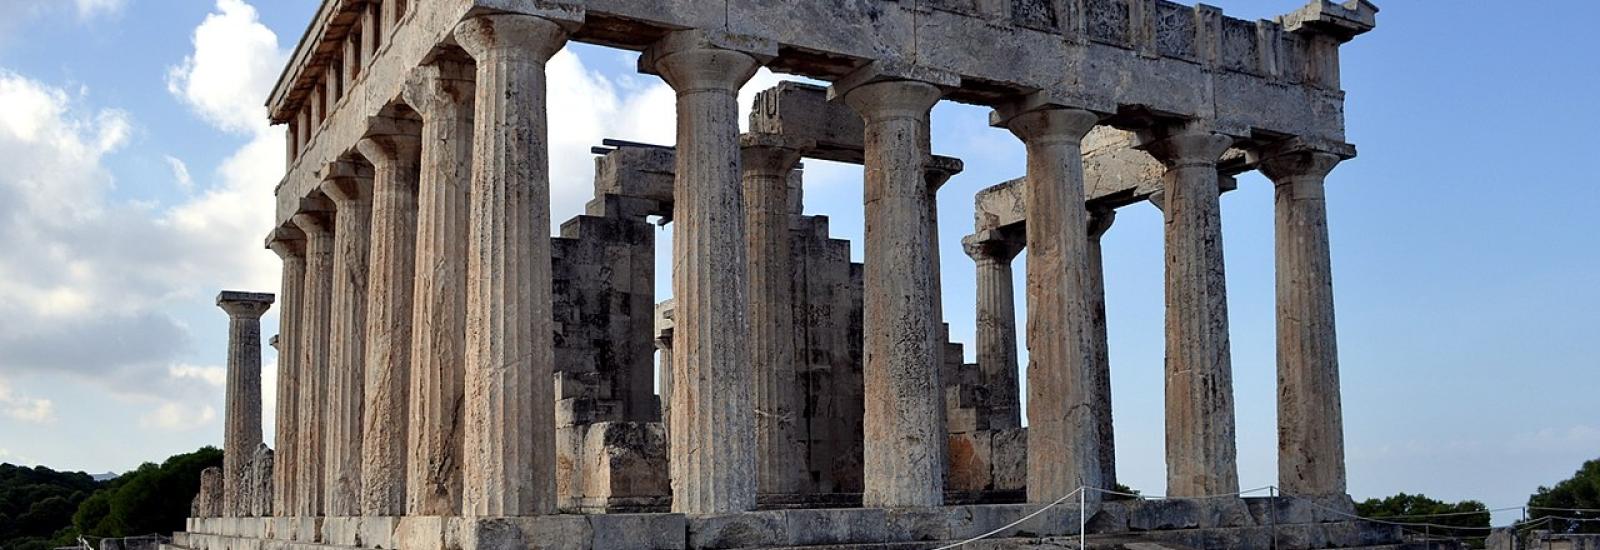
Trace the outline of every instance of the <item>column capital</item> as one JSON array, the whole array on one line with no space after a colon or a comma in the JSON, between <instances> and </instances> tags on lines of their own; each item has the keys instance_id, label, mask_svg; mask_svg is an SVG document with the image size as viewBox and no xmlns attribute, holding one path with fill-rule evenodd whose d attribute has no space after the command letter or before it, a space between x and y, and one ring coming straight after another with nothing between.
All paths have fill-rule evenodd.
<instances>
[{"instance_id":1,"label":"column capital","mask_svg":"<svg viewBox=\"0 0 1600 550\"><path fill-rule=\"evenodd\" d=\"M216 305L228 313L231 317L252 318L258 318L266 312L274 302L275 296L270 293L260 293L236 291L223 291L216 297Z\"/></svg>"},{"instance_id":2,"label":"column capital","mask_svg":"<svg viewBox=\"0 0 1600 550\"><path fill-rule=\"evenodd\" d=\"M288 261L292 259L303 260L305 252L305 234L291 223L275 230L268 236L265 247L274 252L284 261Z\"/></svg>"},{"instance_id":3,"label":"column capital","mask_svg":"<svg viewBox=\"0 0 1600 550\"><path fill-rule=\"evenodd\" d=\"M1082 109L1053 107L1033 110L1018 114L1008 119L1005 123L1006 128L1025 143L1056 143L1069 142L1076 145L1100 122L1101 114Z\"/></svg>"},{"instance_id":4,"label":"column capital","mask_svg":"<svg viewBox=\"0 0 1600 550\"><path fill-rule=\"evenodd\" d=\"M327 165L322 171L323 181L318 188L339 208L344 208L353 202L370 202L372 198L372 173L368 167L349 161L336 161Z\"/></svg>"},{"instance_id":5,"label":"column capital","mask_svg":"<svg viewBox=\"0 0 1600 550\"><path fill-rule=\"evenodd\" d=\"M407 77L401 92L403 101L419 113L425 121L436 115L441 108L454 106L470 108L475 94L476 68L469 63L452 59L437 59L432 62L413 69Z\"/></svg>"},{"instance_id":6,"label":"column capital","mask_svg":"<svg viewBox=\"0 0 1600 550\"><path fill-rule=\"evenodd\" d=\"M298 228L305 233L308 239L320 238L330 235L334 229L332 216L325 212L301 212L295 214L291 219L292 223Z\"/></svg>"},{"instance_id":7,"label":"column capital","mask_svg":"<svg viewBox=\"0 0 1600 550\"><path fill-rule=\"evenodd\" d=\"M458 44L474 59L481 61L490 56L525 57L542 64L560 50L566 42L572 22L539 16L514 13L495 13L465 18L452 31Z\"/></svg>"},{"instance_id":8,"label":"column capital","mask_svg":"<svg viewBox=\"0 0 1600 550\"><path fill-rule=\"evenodd\" d=\"M913 80L882 80L859 85L840 93L840 98L868 122L896 118L925 118L931 109L942 97L944 92L940 87L926 82ZM838 89L836 84L829 94L837 93Z\"/></svg>"},{"instance_id":9,"label":"column capital","mask_svg":"<svg viewBox=\"0 0 1600 550\"><path fill-rule=\"evenodd\" d=\"M925 178L929 187L930 195L937 192L952 177L964 171L964 161L958 158L940 155L933 155L925 168Z\"/></svg>"},{"instance_id":10,"label":"column capital","mask_svg":"<svg viewBox=\"0 0 1600 550\"><path fill-rule=\"evenodd\" d=\"M1138 132L1138 148L1144 150L1168 168L1173 169L1201 166L1215 166L1223 154L1234 144L1234 137L1213 131L1198 122L1187 122L1156 127Z\"/></svg>"},{"instance_id":11,"label":"column capital","mask_svg":"<svg viewBox=\"0 0 1600 550\"><path fill-rule=\"evenodd\" d=\"M795 167L804 151L815 147L815 142L811 140L802 140L776 134L746 133L740 136L741 166L745 174L753 174L778 176L790 171Z\"/></svg>"},{"instance_id":12,"label":"column capital","mask_svg":"<svg viewBox=\"0 0 1600 550\"><path fill-rule=\"evenodd\" d=\"M962 240L963 247L968 256L978 263L989 261L1004 263L1010 263L1025 247L1026 243L1024 239L1011 235L1007 235L1004 231L990 229L966 236Z\"/></svg>"},{"instance_id":13,"label":"column capital","mask_svg":"<svg viewBox=\"0 0 1600 550\"><path fill-rule=\"evenodd\" d=\"M1323 180L1343 159L1334 153L1311 150L1293 150L1279 153L1273 156L1260 160L1257 164L1259 170L1277 185L1291 184L1303 179Z\"/></svg>"},{"instance_id":14,"label":"column capital","mask_svg":"<svg viewBox=\"0 0 1600 550\"><path fill-rule=\"evenodd\" d=\"M777 44L773 41L755 37L697 29L673 32L650 46L639 59L639 72L658 75L680 94L700 90L714 90L736 93L742 85L750 79L761 66L777 56Z\"/></svg>"},{"instance_id":15,"label":"column capital","mask_svg":"<svg viewBox=\"0 0 1600 550\"><path fill-rule=\"evenodd\" d=\"M908 82L919 83L938 88L942 97L942 90L958 87L960 83L960 76L953 73L893 59L886 59L872 62L834 81L828 89L828 99L832 101L843 100L847 103L851 103L849 97L854 92L862 88L878 84L897 82ZM939 97L935 97L929 104L929 108Z\"/></svg>"},{"instance_id":16,"label":"column capital","mask_svg":"<svg viewBox=\"0 0 1600 550\"><path fill-rule=\"evenodd\" d=\"M364 136L356 144L357 151L379 170L398 165L419 164L421 147L420 124L415 128L418 133L394 133Z\"/></svg>"},{"instance_id":17,"label":"column capital","mask_svg":"<svg viewBox=\"0 0 1600 550\"><path fill-rule=\"evenodd\" d=\"M1113 224L1116 216L1115 210L1111 208L1092 208L1089 210L1088 227L1088 238L1097 240L1102 237L1110 228Z\"/></svg>"}]
</instances>

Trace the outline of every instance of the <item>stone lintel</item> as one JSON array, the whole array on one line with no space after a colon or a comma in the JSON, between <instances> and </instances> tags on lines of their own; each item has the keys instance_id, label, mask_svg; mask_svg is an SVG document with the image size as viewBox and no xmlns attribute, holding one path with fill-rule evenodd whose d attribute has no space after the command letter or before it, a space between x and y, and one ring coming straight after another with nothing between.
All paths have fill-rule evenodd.
<instances>
[{"instance_id":1,"label":"stone lintel","mask_svg":"<svg viewBox=\"0 0 1600 550\"><path fill-rule=\"evenodd\" d=\"M1356 36L1373 30L1376 26L1376 14L1380 11L1376 5L1366 0L1348 0L1339 4L1328 0L1311 0L1307 5L1295 11L1277 18L1277 22L1283 26L1284 30L1291 32L1317 32L1333 36L1341 42L1347 42Z\"/></svg>"},{"instance_id":2,"label":"stone lintel","mask_svg":"<svg viewBox=\"0 0 1600 550\"><path fill-rule=\"evenodd\" d=\"M850 91L868 84L891 81L908 81L923 82L947 90L961 87L961 77L954 73L936 68L891 58L872 61L836 80L827 89L827 99L831 102L841 102Z\"/></svg>"},{"instance_id":3,"label":"stone lintel","mask_svg":"<svg viewBox=\"0 0 1600 550\"><path fill-rule=\"evenodd\" d=\"M575 31L585 23L587 16L586 9L582 1L520 0L471 0L471 6L463 19L483 15L502 13L509 13L535 16L554 22L570 33Z\"/></svg>"}]
</instances>

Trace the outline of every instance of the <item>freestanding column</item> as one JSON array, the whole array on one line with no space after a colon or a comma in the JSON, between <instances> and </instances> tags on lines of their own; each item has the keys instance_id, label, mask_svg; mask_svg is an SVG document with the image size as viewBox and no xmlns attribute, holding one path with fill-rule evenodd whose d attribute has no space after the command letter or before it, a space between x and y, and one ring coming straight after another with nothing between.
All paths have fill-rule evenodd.
<instances>
[{"instance_id":1,"label":"freestanding column","mask_svg":"<svg viewBox=\"0 0 1600 550\"><path fill-rule=\"evenodd\" d=\"M306 235L306 272L300 326L298 394L299 409L297 449L297 507L293 514L302 517L314 517L324 515L325 442L323 432L329 417L325 406L328 396L332 294L334 253L334 216L328 212L302 212L293 217L294 224Z\"/></svg>"},{"instance_id":2,"label":"freestanding column","mask_svg":"<svg viewBox=\"0 0 1600 550\"><path fill-rule=\"evenodd\" d=\"M361 460L363 446L361 425L364 389L364 347L367 316L369 266L368 255L372 202L370 174L357 174L357 167L349 163L333 163L326 168L321 189L335 204L337 226L334 237L329 343L326 403L311 406L326 409L325 444L324 509L329 517L346 517L360 515L359 499L362 483Z\"/></svg>"},{"instance_id":3,"label":"freestanding column","mask_svg":"<svg viewBox=\"0 0 1600 550\"><path fill-rule=\"evenodd\" d=\"M1080 109L1046 108L1024 112L1005 122L1007 126L1027 147L1027 175L1025 180L1027 265L1027 340L1029 348L1028 384L1027 493L1029 502L1050 502L1081 487L1101 487L1099 435L1095 427L1090 316L1085 302L1090 284L1081 141L1100 119L1097 114Z\"/></svg>"},{"instance_id":4,"label":"freestanding column","mask_svg":"<svg viewBox=\"0 0 1600 550\"><path fill-rule=\"evenodd\" d=\"M298 398L300 327L306 269L304 238L279 238L269 240L268 247L278 254L282 262L281 302L279 317L279 343L277 359L277 392L275 411L275 460L272 483L274 488L272 509L275 516L293 516L298 509L296 485L298 480L297 467L299 402ZM295 237L303 237L298 229L286 226L276 233L290 233Z\"/></svg>"},{"instance_id":5,"label":"freestanding column","mask_svg":"<svg viewBox=\"0 0 1600 550\"><path fill-rule=\"evenodd\" d=\"M1217 161L1232 143L1232 138L1211 132L1184 128L1144 147L1167 167L1161 204L1165 219L1166 299L1166 453L1168 472L1168 495L1182 497L1224 494L1238 491L1235 442L1235 428L1219 198Z\"/></svg>"},{"instance_id":6,"label":"freestanding column","mask_svg":"<svg viewBox=\"0 0 1600 550\"><path fill-rule=\"evenodd\" d=\"M715 47L697 33L676 33L656 44L647 55L651 67L677 92L677 127L673 257L674 322L672 407L669 441L673 511L685 513L725 513L755 509L757 488L756 437L749 339L745 219L741 187L737 92L761 64L749 54Z\"/></svg>"},{"instance_id":7,"label":"freestanding column","mask_svg":"<svg viewBox=\"0 0 1600 550\"><path fill-rule=\"evenodd\" d=\"M555 475L551 261L545 63L565 44L566 32L553 20L518 14L493 14L466 19L455 30L456 39L477 62L468 241L464 417L463 514L470 516L523 516L555 513Z\"/></svg>"},{"instance_id":8,"label":"freestanding column","mask_svg":"<svg viewBox=\"0 0 1600 550\"><path fill-rule=\"evenodd\" d=\"M1341 159L1337 155L1320 152L1296 151L1272 157L1260 163L1261 170L1276 183L1276 254L1279 453L1279 483L1285 493L1305 495L1341 495L1346 493L1340 382L1336 342L1331 266L1323 180Z\"/></svg>"},{"instance_id":9,"label":"freestanding column","mask_svg":"<svg viewBox=\"0 0 1600 550\"><path fill-rule=\"evenodd\" d=\"M794 494L803 492L806 479L806 447L800 436L799 423L803 414L802 392L795 366L795 339L792 308L794 271L790 247L789 177L800 156L800 150L777 142L776 136L748 134L742 137L743 196L747 230L746 234L750 290L749 313L751 363L754 368L757 445L758 492L770 494Z\"/></svg>"},{"instance_id":10,"label":"freestanding column","mask_svg":"<svg viewBox=\"0 0 1600 550\"><path fill-rule=\"evenodd\" d=\"M943 93L932 84L906 80L887 80L864 84L845 91L843 98L865 121L865 256L869 259L864 276L864 496L865 507L941 506L946 442L943 389L940 379L940 324L933 307L928 190L925 174L931 150L927 129L931 109Z\"/></svg>"},{"instance_id":11,"label":"freestanding column","mask_svg":"<svg viewBox=\"0 0 1600 550\"><path fill-rule=\"evenodd\" d=\"M473 72L471 65L442 61L415 70L405 89L405 100L422 115L421 167L418 204L416 266L414 287L409 455L407 459L407 515L450 516L461 514L462 411L466 314L466 293L468 190L471 183Z\"/></svg>"},{"instance_id":12,"label":"freestanding column","mask_svg":"<svg viewBox=\"0 0 1600 550\"><path fill-rule=\"evenodd\" d=\"M371 275L366 328L367 352L361 469L362 483L361 512L369 516L399 516L405 513L410 373L411 366L413 279L415 272L419 148L418 125L409 121L385 119L385 134L372 135L357 142L357 148L374 166L370 257Z\"/></svg>"},{"instance_id":13,"label":"freestanding column","mask_svg":"<svg viewBox=\"0 0 1600 550\"><path fill-rule=\"evenodd\" d=\"M249 475L252 458L262 441L261 410L261 349L260 318L275 300L272 294L225 291L218 295L216 304L229 314L229 337L226 381L223 486L225 517L240 517L252 515L249 486Z\"/></svg>"},{"instance_id":14,"label":"freestanding column","mask_svg":"<svg viewBox=\"0 0 1600 550\"><path fill-rule=\"evenodd\" d=\"M1091 404L1100 448L1101 488L1110 490L1115 488L1117 484L1108 338L1101 239L1114 221L1115 211L1110 208L1091 210L1088 223L1088 266L1087 305L1091 320L1092 371L1093 378Z\"/></svg>"},{"instance_id":15,"label":"freestanding column","mask_svg":"<svg viewBox=\"0 0 1600 550\"><path fill-rule=\"evenodd\" d=\"M965 251L976 263L977 277L976 332L977 344L977 359L983 382L990 389L991 429L1018 428L1020 423L1016 318L1015 314L1012 261L1024 248L1024 239L1004 235L998 230L988 230L964 239Z\"/></svg>"}]
</instances>

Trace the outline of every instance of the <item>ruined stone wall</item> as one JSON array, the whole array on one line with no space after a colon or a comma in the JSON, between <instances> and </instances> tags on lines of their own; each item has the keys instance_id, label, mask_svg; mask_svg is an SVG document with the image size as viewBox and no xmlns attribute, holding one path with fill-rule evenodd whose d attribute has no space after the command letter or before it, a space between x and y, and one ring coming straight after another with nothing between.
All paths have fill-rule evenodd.
<instances>
[{"instance_id":1,"label":"ruined stone wall","mask_svg":"<svg viewBox=\"0 0 1600 550\"><path fill-rule=\"evenodd\" d=\"M862 491L863 384L862 379L862 265L850 261L850 242L828 237L828 219L823 216L795 216L793 225L791 251L795 268L795 319L798 384L804 390L803 431L808 451L807 461L811 491L818 494L858 493Z\"/></svg>"}]
</instances>

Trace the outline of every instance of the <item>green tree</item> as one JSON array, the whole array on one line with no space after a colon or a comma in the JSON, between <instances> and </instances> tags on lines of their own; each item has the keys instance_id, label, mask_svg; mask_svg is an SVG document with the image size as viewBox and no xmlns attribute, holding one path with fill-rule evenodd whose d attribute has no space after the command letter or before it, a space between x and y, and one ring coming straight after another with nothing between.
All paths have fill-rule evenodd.
<instances>
[{"instance_id":1,"label":"green tree","mask_svg":"<svg viewBox=\"0 0 1600 550\"><path fill-rule=\"evenodd\" d=\"M85 500L72 517L72 524L78 532L98 537L125 537L182 530L193 499L199 489L200 472L206 468L222 465L222 451L209 446L192 453L174 455L160 465L147 463L107 484L99 493Z\"/></svg>"},{"instance_id":2,"label":"green tree","mask_svg":"<svg viewBox=\"0 0 1600 550\"><path fill-rule=\"evenodd\" d=\"M1550 487L1541 486L1529 499L1528 503L1530 519L1551 518L1550 527L1554 532L1575 533L1600 533L1600 513L1594 510L1600 510L1600 459L1586 461L1573 476Z\"/></svg>"},{"instance_id":3,"label":"green tree","mask_svg":"<svg viewBox=\"0 0 1600 550\"><path fill-rule=\"evenodd\" d=\"M1449 503L1433 499L1421 494L1400 493L1383 499L1369 499L1356 504L1357 515L1368 518L1381 519L1404 523L1427 524L1427 526L1407 527L1408 532L1441 538L1452 537L1464 537L1472 539L1465 542L1474 547L1483 548L1483 537L1488 536L1491 523L1491 514L1482 502L1471 500Z\"/></svg>"},{"instance_id":4,"label":"green tree","mask_svg":"<svg viewBox=\"0 0 1600 550\"><path fill-rule=\"evenodd\" d=\"M72 516L79 504L100 485L83 472L59 472L43 467L27 467L0 463L0 547L8 550L15 549L48 548L64 526L70 525Z\"/></svg>"}]
</instances>

